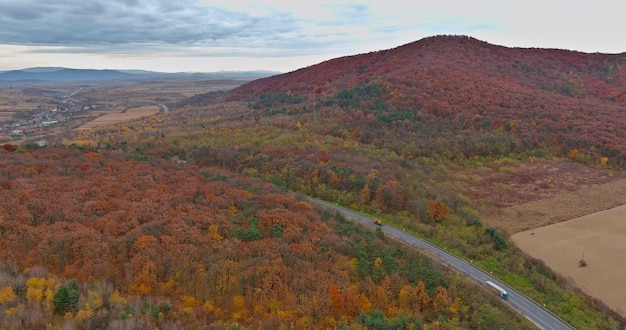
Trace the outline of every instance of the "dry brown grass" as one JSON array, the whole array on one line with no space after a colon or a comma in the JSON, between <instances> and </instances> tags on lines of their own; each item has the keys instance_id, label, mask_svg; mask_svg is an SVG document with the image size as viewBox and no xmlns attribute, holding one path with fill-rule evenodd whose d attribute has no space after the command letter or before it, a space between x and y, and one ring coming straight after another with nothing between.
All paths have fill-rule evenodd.
<instances>
[{"instance_id":1,"label":"dry brown grass","mask_svg":"<svg viewBox=\"0 0 626 330\"><path fill-rule=\"evenodd\" d=\"M202 93L232 89L245 82L237 80L176 80L174 81L149 81L139 82L135 81L121 82L114 84L91 86L79 94L79 96L96 100L100 103L104 103L122 105L126 107L134 107L147 104L152 104L176 102L188 97Z\"/></svg>"},{"instance_id":2,"label":"dry brown grass","mask_svg":"<svg viewBox=\"0 0 626 330\"><path fill-rule=\"evenodd\" d=\"M38 92L28 88L21 88L14 87L10 88L0 88L0 123L9 122L15 119L15 115L26 112L52 108L56 105L56 100L51 95L43 95L47 92L52 93L64 91L61 89L53 89L39 90ZM69 92L68 88L65 92Z\"/></svg>"},{"instance_id":3,"label":"dry brown grass","mask_svg":"<svg viewBox=\"0 0 626 330\"><path fill-rule=\"evenodd\" d=\"M459 185L480 207L482 220L489 225L500 229L507 233L513 233L570 219L620 205L626 204L626 197L619 194L620 189L626 188L625 176L616 172L587 166L566 160L539 160L526 162L506 161L496 162L480 167L464 170L457 175Z\"/></svg>"},{"instance_id":4,"label":"dry brown grass","mask_svg":"<svg viewBox=\"0 0 626 330\"><path fill-rule=\"evenodd\" d=\"M622 193L626 190L626 178L574 191L561 193L551 197L501 209L490 214L489 222L494 225L505 230L509 233L515 233L521 231L548 225L594 213L626 204L626 194Z\"/></svg>"},{"instance_id":5,"label":"dry brown grass","mask_svg":"<svg viewBox=\"0 0 626 330\"><path fill-rule=\"evenodd\" d=\"M6 111L0 111L0 122L2 122L6 120L10 120L14 115L15 114L14 112Z\"/></svg>"}]
</instances>

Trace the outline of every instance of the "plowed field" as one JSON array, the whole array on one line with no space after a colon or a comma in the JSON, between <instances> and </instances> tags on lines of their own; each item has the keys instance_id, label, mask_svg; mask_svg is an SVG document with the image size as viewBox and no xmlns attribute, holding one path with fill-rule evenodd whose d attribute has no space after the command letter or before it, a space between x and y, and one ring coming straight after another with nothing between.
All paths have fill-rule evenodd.
<instances>
[{"instance_id":1,"label":"plowed field","mask_svg":"<svg viewBox=\"0 0 626 330\"><path fill-rule=\"evenodd\" d=\"M515 244L531 256L544 261L550 268L572 280L574 285L605 303L614 310L626 317L626 205L554 224L517 233L511 236ZM583 258L587 266L582 267L578 264Z\"/></svg>"},{"instance_id":2,"label":"plowed field","mask_svg":"<svg viewBox=\"0 0 626 330\"><path fill-rule=\"evenodd\" d=\"M553 270L566 278L571 279L571 283L588 294L602 301L617 312L626 317L626 179L623 174L590 167L565 160L551 160L532 162L498 162L459 173L460 184L481 207L483 221L489 225L511 234L510 239L520 248L533 257L542 260ZM578 267L582 258L588 264L584 267Z\"/></svg>"}]
</instances>

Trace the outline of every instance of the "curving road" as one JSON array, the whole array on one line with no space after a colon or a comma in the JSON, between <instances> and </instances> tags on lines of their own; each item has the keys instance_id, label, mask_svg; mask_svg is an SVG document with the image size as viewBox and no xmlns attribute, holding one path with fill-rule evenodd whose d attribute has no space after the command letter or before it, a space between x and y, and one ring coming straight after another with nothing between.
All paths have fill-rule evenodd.
<instances>
[{"instance_id":1,"label":"curving road","mask_svg":"<svg viewBox=\"0 0 626 330\"><path fill-rule=\"evenodd\" d=\"M502 300L517 311L533 323L539 328L545 330L574 329L574 328L520 292L502 282L488 273L476 267L472 264L430 243L391 226L382 226L381 228L385 234L404 243L427 251L435 255L439 260L452 269L465 275L481 283L488 281L492 281L507 291L508 295L508 300ZM311 198L310 201L330 208L341 213L346 217L359 222L372 229L377 228L372 219L331 203Z\"/></svg>"},{"instance_id":2,"label":"curving road","mask_svg":"<svg viewBox=\"0 0 626 330\"><path fill-rule=\"evenodd\" d=\"M162 112L164 113L168 113L169 111L169 109L167 105L163 104L158 104L158 106L162 108Z\"/></svg>"}]
</instances>

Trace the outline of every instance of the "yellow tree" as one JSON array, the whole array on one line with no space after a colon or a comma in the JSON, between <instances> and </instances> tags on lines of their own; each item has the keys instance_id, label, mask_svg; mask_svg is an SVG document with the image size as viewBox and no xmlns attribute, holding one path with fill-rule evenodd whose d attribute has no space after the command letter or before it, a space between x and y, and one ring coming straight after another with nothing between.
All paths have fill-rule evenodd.
<instances>
[{"instance_id":1,"label":"yellow tree","mask_svg":"<svg viewBox=\"0 0 626 330\"><path fill-rule=\"evenodd\" d=\"M418 299L417 294L417 290L411 285L407 284L402 287L399 293L399 304L401 309L406 312L412 313L417 312Z\"/></svg>"},{"instance_id":2,"label":"yellow tree","mask_svg":"<svg viewBox=\"0 0 626 330\"><path fill-rule=\"evenodd\" d=\"M158 255L158 246L159 242L157 238L152 235L145 235L138 238L134 244L137 251L137 254L133 256L129 266L134 272L132 281L129 286L129 291L134 294L143 295L150 295L156 287L157 281L157 266L155 262Z\"/></svg>"},{"instance_id":3,"label":"yellow tree","mask_svg":"<svg viewBox=\"0 0 626 330\"><path fill-rule=\"evenodd\" d=\"M141 271L135 276L133 280L129 286L129 290L131 293L146 296L151 294L157 283L156 274L156 266L154 262L150 260L145 260Z\"/></svg>"},{"instance_id":4,"label":"yellow tree","mask_svg":"<svg viewBox=\"0 0 626 330\"><path fill-rule=\"evenodd\" d=\"M46 287L47 282L45 278L40 278L34 277L29 279L26 283L27 289L26 295L27 299L31 302L41 302L43 298Z\"/></svg>"},{"instance_id":5,"label":"yellow tree","mask_svg":"<svg viewBox=\"0 0 626 330\"><path fill-rule=\"evenodd\" d=\"M44 293L45 297L45 305L48 310L52 310L54 306L54 294L57 289L57 284L55 279L49 277L46 284L46 288Z\"/></svg>"},{"instance_id":6,"label":"yellow tree","mask_svg":"<svg viewBox=\"0 0 626 330\"><path fill-rule=\"evenodd\" d=\"M219 234L218 227L217 225L213 224L211 224L208 229L208 231L206 235L205 234L205 239L210 243L222 241L223 237Z\"/></svg>"},{"instance_id":7,"label":"yellow tree","mask_svg":"<svg viewBox=\"0 0 626 330\"><path fill-rule=\"evenodd\" d=\"M356 286L351 284L347 289L344 290L342 299L345 310L344 317L348 317L345 319L351 319L357 317L361 311L361 296Z\"/></svg>"},{"instance_id":8,"label":"yellow tree","mask_svg":"<svg viewBox=\"0 0 626 330\"><path fill-rule=\"evenodd\" d=\"M76 321L80 324L86 320L93 317L95 314L90 304L89 303L85 303L83 309L79 310L76 314Z\"/></svg>"},{"instance_id":9,"label":"yellow tree","mask_svg":"<svg viewBox=\"0 0 626 330\"><path fill-rule=\"evenodd\" d=\"M372 305L371 301L370 301L364 293L360 293L359 298L359 307L360 311L365 311L363 312L369 313L371 309Z\"/></svg>"},{"instance_id":10,"label":"yellow tree","mask_svg":"<svg viewBox=\"0 0 626 330\"><path fill-rule=\"evenodd\" d=\"M235 320L245 319L246 315L247 315L245 307L245 303L246 301L244 296L240 295L237 295L233 297L232 306L231 310L232 316Z\"/></svg>"},{"instance_id":11,"label":"yellow tree","mask_svg":"<svg viewBox=\"0 0 626 330\"><path fill-rule=\"evenodd\" d=\"M389 298L387 290L382 286L376 286L374 293L372 298L374 302L374 305L379 309L384 310L388 307L389 303Z\"/></svg>"},{"instance_id":12,"label":"yellow tree","mask_svg":"<svg viewBox=\"0 0 626 330\"><path fill-rule=\"evenodd\" d=\"M374 202L376 206L382 209L384 209L386 206L383 189L380 185L376 190L374 196Z\"/></svg>"},{"instance_id":13,"label":"yellow tree","mask_svg":"<svg viewBox=\"0 0 626 330\"><path fill-rule=\"evenodd\" d=\"M0 289L0 304L6 302L11 302L16 299L16 295L12 286L8 285Z\"/></svg>"},{"instance_id":14,"label":"yellow tree","mask_svg":"<svg viewBox=\"0 0 626 330\"><path fill-rule=\"evenodd\" d=\"M608 158L606 157L601 157L600 162L600 166L602 167L606 167L608 162Z\"/></svg>"},{"instance_id":15,"label":"yellow tree","mask_svg":"<svg viewBox=\"0 0 626 330\"><path fill-rule=\"evenodd\" d=\"M458 316L460 310L462 306L462 302L460 298L461 297L456 297L456 298L453 303L452 303L448 309L451 315L456 316Z\"/></svg>"}]
</instances>

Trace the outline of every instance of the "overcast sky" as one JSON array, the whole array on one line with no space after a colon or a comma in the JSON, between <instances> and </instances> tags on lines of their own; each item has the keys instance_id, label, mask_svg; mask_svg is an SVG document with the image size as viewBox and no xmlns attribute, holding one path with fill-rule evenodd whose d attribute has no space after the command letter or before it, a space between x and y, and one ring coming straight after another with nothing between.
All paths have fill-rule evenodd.
<instances>
[{"instance_id":1,"label":"overcast sky","mask_svg":"<svg viewBox=\"0 0 626 330\"><path fill-rule=\"evenodd\" d=\"M490 43L512 47L560 48L587 52L626 53L626 0L524 0L339 0L332 1L246 0L0 0L0 71L40 66L105 69L142 69L169 72L205 72L225 70L270 70L287 72L336 57L392 48L430 36L443 34L468 35Z\"/></svg>"}]
</instances>

